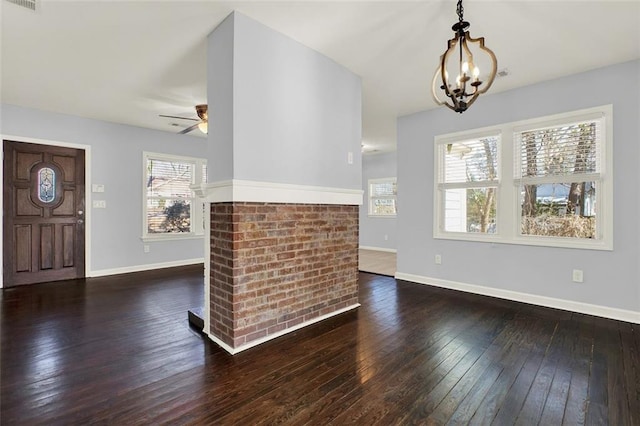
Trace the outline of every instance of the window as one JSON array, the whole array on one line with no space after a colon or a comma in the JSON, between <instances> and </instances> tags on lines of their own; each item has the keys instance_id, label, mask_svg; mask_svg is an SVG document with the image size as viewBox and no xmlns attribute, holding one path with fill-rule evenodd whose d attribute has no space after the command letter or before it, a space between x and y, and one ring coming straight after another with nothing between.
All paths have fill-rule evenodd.
<instances>
[{"instance_id":1,"label":"window","mask_svg":"<svg viewBox=\"0 0 640 426\"><path fill-rule=\"evenodd\" d=\"M517 131L514 136L519 159L516 163L516 183L520 195L520 232L524 235L529 235L591 239L597 239L596 218L597 194L602 183L600 154L602 141L602 119L599 118L541 128L540 127Z\"/></svg>"},{"instance_id":2,"label":"window","mask_svg":"<svg viewBox=\"0 0 640 426\"><path fill-rule=\"evenodd\" d=\"M203 234L202 221L202 205L198 202L191 188L194 183L206 181L206 161L202 159L186 157L181 157L144 152L144 200L143 239L154 239L199 236Z\"/></svg>"},{"instance_id":3,"label":"window","mask_svg":"<svg viewBox=\"0 0 640 426\"><path fill-rule=\"evenodd\" d=\"M496 215L498 180L498 159L499 135L489 135L466 140L452 141L439 145L439 156L441 161L440 172L438 178L438 187L442 195L442 199L444 218L443 228L445 232L478 233L496 233Z\"/></svg>"},{"instance_id":4,"label":"window","mask_svg":"<svg viewBox=\"0 0 640 426\"><path fill-rule=\"evenodd\" d=\"M392 217L396 217L396 208L397 188L396 177L391 178L373 179L368 180L369 190L369 216Z\"/></svg>"},{"instance_id":5,"label":"window","mask_svg":"<svg viewBox=\"0 0 640 426\"><path fill-rule=\"evenodd\" d=\"M435 202L434 237L442 238L593 249L612 250L612 177L604 171L611 169L611 106L606 106L572 113L501 125L494 128L435 137Z\"/></svg>"}]
</instances>

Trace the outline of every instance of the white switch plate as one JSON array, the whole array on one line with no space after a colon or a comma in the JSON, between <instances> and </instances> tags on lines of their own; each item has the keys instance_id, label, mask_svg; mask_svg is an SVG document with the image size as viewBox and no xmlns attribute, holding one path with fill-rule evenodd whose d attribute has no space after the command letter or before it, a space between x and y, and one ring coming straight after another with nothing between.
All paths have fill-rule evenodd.
<instances>
[{"instance_id":1,"label":"white switch plate","mask_svg":"<svg viewBox=\"0 0 640 426\"><path fill-rule=\"evenodd\" d=\"M92 204L94 208L106 208L106 200L93 200Z\"/></svg>"},{"instance_id":2,"label":"white switch plate","mask_svg":"<svg viewBox=\"0 0 640 426\"><path fill-rule=\"evenodd\" d=\"M572 272L572 278L573 282L582 283L584 278L582 270L574 269Z\"/></svg>"},{"instance_id":3,"label":"white switch plate","mask_svg":"<svg viewBox=\"0 0 640 426\"><path fill-rule=\"evenodd\" d=\"M442 259L441 255L437 254L439 255L435 255L435 264L439 264L438 265L442 264Z\"/></svg>"},{"instance_id":4,"label":"white switch plate","mask_svg":"<svg viewBox=\"0 0 640 426\"><path fill-rule=\"evenodd\" d=\"M103 184L92 184L92 192L97 193L103 193L105 190L105 188Z\"/></svg>"},{"instance_id":5,"label":"white switch plate","mask_svg":"<svg viewBox=\"0 0 640 426\"><path fill-rule=\"evenodd\" d=\"M144 254L145 253L149 253L150 251L150 246L145 244L143 247Z\"/></svg>"},{"instance_id":6,"label":"white switch plate","mask_svg":"<svg viewBox=\"0 0 640 426\"><path fill-rule=\"evenodd\" d=\"M353 152L348 152L348 164L353 164Z\"/></svg>"}]
</instances>

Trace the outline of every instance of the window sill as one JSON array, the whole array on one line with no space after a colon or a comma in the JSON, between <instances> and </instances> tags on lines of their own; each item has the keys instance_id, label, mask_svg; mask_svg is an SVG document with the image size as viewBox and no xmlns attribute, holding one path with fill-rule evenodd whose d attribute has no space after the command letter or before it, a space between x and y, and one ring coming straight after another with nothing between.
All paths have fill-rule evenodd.
<instances>
[{"instance_id":1,"label":"window sill","mask_svg":"<svg viewBox=\"0 0 640 426\"><path fill-rule=\"evenodd\" d=\"M562 248L588 250L613 251L613 244L605 240L591 240L571 241L563 238L543 237L525 237L519 236L512 239L502 238L498 235L444 233L434 234L434 239L454 240L495 244L504 244L530 246L536 246L554 248Z\"/></svg>"},{"instance_id":2,"label":"window sill","mask_svg":"<svg viewBox=\"0 0 640 426\"><path fill-rule=\"evenodd\" d=\"M142 236L141 239L144 242L163 242L180 240L184 240L203 239L205 234L197 234L189 233L187 234L165 234L149 236Z\"/></svg>"},{"instance_id":3,"label":"window sill","mask_svg":"<svg viewBox=\"0 0 640 426\"><path fill-rule=\"evenodd\" d=\"M397 217L397 215L378 215L368 214L368 217L371 218L375 218L392 219L396 219Z\"/></svg>"}]
</instances>

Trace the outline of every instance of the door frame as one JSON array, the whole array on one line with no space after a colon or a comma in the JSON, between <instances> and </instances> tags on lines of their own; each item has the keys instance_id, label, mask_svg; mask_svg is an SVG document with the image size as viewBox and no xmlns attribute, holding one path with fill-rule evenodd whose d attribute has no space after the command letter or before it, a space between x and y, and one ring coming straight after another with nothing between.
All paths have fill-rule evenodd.
<instances>
[{"instance_id":1,"label":"door frame","mask_svg":"<svg viewBox=\"0 0 640 426\"><path fill-rule=\"evenodd\" d=\"M91 159L91 145L81 144L43 139L21 136L2 134L0 132L0 139L21 142L50 146L64 147L67 148L80 149L85 151L85 244L85 277L91 277L91 233L92 215L91 184L92 180ZM2 173L0 173L0 183L4 188L4 151L3 149ZM4 288L4 271L0 269L0 288ZM0 241L2 241L4 228L4 214L3 217L3 225L0 229ZM0 258L4 257L4 243L0 247ZM4 200L0 196L0 211L3 211L3 204Z\"/></svg>"}]
</instances>

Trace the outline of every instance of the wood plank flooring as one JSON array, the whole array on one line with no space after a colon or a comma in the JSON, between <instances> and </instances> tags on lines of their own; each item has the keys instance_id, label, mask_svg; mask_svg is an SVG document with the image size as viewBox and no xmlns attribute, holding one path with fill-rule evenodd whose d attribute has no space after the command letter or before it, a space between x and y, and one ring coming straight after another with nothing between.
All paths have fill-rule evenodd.
<instances>
[{"instance_id":1,"label":"wood plank flooring","mask_svg":"<svg viewBox=\"0 0 640 426\"><path fill-rule=\"evenodd\" d=\"M202 267L182 268L6 289L0 293L0 380L0 425L75 425L189 424L392 425L399 424L640 425L640 331L637 325L424 286L366 273L360 273L360 299L362 307L230 357L187 325L187 310L202 303Z\"/></svg>"},{"instance_id":2,"label":"wood plank flooring","mask_svg":"<svg viewBox=\"0 0 640 426\"><path fill-rule=\"evenodd\" d=\"M363 249L359 249L359 271L394 277L395 275L397 267L397 256L395 252L387 252L375 250Z\"/></svg>"}]
</instances>

